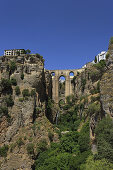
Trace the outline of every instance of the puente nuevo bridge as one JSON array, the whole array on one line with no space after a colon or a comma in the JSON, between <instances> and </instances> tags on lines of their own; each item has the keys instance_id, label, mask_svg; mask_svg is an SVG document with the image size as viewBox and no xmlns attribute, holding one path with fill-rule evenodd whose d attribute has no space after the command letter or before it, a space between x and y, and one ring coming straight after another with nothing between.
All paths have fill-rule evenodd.
<instances>
[{"instance_id":1,"label":"puente nuevo bridge","mask_svg":"<svg viewBox=\"0 0 113 170\"><path fill-rule=\"evenodd\" d=\"M54 103L59 103L60 100L64 100L65 101L67 96L71 95L72 93L73 95L72 85L71 81L73 78L73 77L77 75L77 72L79 72L79 73L83 71L85 69L71 69L67 70L49 70L50 74L51 72L52 78L52 99L56 102ZM59 96L59 80L61 76L64 76L65 78L65 92L64 96ZM70 75L70 73L73 73L73 76Z\"/></svg>"}]
</instances>

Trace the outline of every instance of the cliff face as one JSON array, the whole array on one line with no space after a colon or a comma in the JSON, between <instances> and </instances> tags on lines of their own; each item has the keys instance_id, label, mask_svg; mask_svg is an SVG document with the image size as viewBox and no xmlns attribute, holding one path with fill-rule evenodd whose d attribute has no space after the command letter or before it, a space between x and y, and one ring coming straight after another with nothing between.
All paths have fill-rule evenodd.
<instances>
[{"instance_id":1,"label":"cliff face","mask_svg":"<svg viewBox=\"0 0 113 170\"><path fill-rule=\"evenodd\" d=\"M109 61L102 61L99 63L90 65L81 73L74 77L73 82L74 90L74 94L77 99L77 103L79 108L79 112L78 113L81 119L87 120L88 118L90 121L90 135L92 150L94 152L96 152L95 137L95 128L98 122L105 116L105 112L107 113L106 107L107 108L109 104L108 100L113 101L112 93L113 89L113 81L111 77L113 77L113 76L111 76L113 69L110 65L108 69L108 65ZM108 92L107 88L111 90ZM108 77L106 78L105 78L107 74ZM107 82L107 86L105 85ZM108 79L109 76L110 80Z\"/></svg>"},{"instance_id":2,"label":"cliff face","mask_svg":"<svg viewBox=\"0 0 113 170\"><path fill-rule=\"evenodd\" d=\"M109 53L109 57L107 61L107 70L102 77L101 82L101 101L104 112L110 115L110 117L113 117L113 45L110 45L108 52Z\"/></svg>"},{"instance_id":3,"label":"cliff face","mask_svg":"<svg viewBox=\"0 0 113 170\"><path fill-rule=\"evenodd\" d=\"M51 133L54 133L54 131L51 124L46 117L46 110L47 101L50 96L51 99L51 77L48 71L44 71L44 66L43 59L38 57L35 55L25 55L21 56L11 57L6 57L2 56L0 59L0 67L1 71L0 76L1 80L0 85L0 148L1 146L0 154L4 148L8 148L5 157L4 155L0 157L0 165L2 170L21 169L31 169L34 159L31 159L37 155L36 146L37 143L44 138L47 142L49 144L48 132L50 128ZM33 153L29 156L27 148L30 144L33 145ZM16 90L19 87L20 92L18 94ZM56 140L54 136L54 140Z\"/></svg>"}]
</instances>

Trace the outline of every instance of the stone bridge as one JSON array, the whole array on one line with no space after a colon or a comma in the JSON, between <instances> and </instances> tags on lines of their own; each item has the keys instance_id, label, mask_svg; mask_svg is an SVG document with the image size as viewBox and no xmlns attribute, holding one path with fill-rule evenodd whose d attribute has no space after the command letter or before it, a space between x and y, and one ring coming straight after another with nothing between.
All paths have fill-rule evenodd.
<instances>
[{"instance_id":1,"label":"stone bridge","mask_svg":"<svg viewBox=\"0 0 113 170\"><path fill-rule=\"evenodd\" d=\"M77 75L77 72L79 72L79 73L83 71L85 69L72 69L68 70L49 70L50 74L51 72L52 78L52 99L56 102L54 103L59 103L59 102L62 98L65 102L66 97L72 94L73 94L72 88L72 84L71 81L73 78L73 77ZM60 96L59 95L59 80L61 76L64 76L65 78L65 93L64 97ZM70 76L70 73L73 73L73 76Z\"/></svg>"}]
</instances>

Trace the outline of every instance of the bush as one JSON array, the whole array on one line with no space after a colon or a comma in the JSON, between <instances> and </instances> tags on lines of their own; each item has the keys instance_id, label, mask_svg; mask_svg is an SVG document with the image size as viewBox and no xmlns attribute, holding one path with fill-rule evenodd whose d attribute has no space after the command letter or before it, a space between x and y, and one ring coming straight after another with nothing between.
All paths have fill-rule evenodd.
<instances>
[{"instance_id":1,"label":"bush","mask_svg":"<svg viewBox=\"0 0 113 170\"><path fill-rule=\"evenodd\" d=\"M16 95L20 95L21 91L20 93L20 89L19 86L16 86L15 91Z\"/></svg>"},{"instance_id":2,"label":"bush","mask_svg":"<svg viewBox=\"0 0 113 170\"><path fill-rule=\"evenodd\" d=\"M113 122L111 118L107 117L105 118L103 118L98 124L95 130L96 135L97 145L98 152L97 159L101 159L104 158L108 160L109 162L113 163Z\"/></svg>"},{"instance_id":3,"label":"bush","mask_svg":"<svg viewBox=\"0 0 113 170\"><path fill-rule=\"evenodd\" d=\"M106 59L107 61L110 56L109 52L108 51L106 55Z\"/></svg>"},{"instance_id":4,"label":"bush","mask_svg":"<svg viewBox=\"0 0 113 170\"><path fill-rule=\"evenodd\" d=\"M98 70L94 70L96 71L89 72L89 75L92 81L93 83L93 81L97 81L101 76L100 72Z\"/></svg>"},{"instance_id":5,"label":"bush","mask_svg":"<svg viewBox=\"0 0 113 170\"><path fill-rule=\"evenodd\" d=\"M39 155L42 151L43 152L47 150L47 143L45 139L43 139L38 143L37 147L37 151Z\"/></svg>"},{"instance_id":6,"label":"bush","mask_svg":"<svg viewBox=\"0 0 113 170\"><path fill-rule=\"evenodd\" d=\"M100 72L101 70L101 74L103 72L106 65L106 64L105 60L99 60L101 61L93 66L96 67Z\"/></svg>"},{"instance_id":7,"label":"bush","mask_svg":"<svg viewBox=\"0 0 113 170\"><path fill-rule=\"evenodd\" d=\"M0 118L3 114L4 115L8 116L8 108L6 107L0 107Z\"/></svg>"},{"instance_id":8,"label":"bush","mask_svg":"<svg viewBox=\"0 0 113 170\"><path fill-rule=\"evenodd\" d=\"M95 55L95 59L94 62L97 63L97 57Z\"/></svg>"},{"instance_id":9,"label":"bush","mask_svg":"<svg viewBox=\"0 0 113 170\"><path fill-rule=\"evenodd\" d=\"M24 98L19 98L19 101L22 102L24 101Z\"/></svg>"},{"instance_id":10,"label":"bush","mask_svg":"<svg viewBox=\"0 0 113 170\"><path fill-rule=\"evenodd\" d=\"M81 168L81 170L85 170L83 169L90 170L113 170L113 164L109 163L108 160L104 159L98 160L94 160L93 156L89 156L86 162L86 164L84 168Z\"/></svg>"},{"instance_id":11,"label":"bush","mask_svg":"<svg viewBox=\"0 0 113 170\"><path fill-rule=\"evenodd\" d=\"M1 82L2 89L2 93L12 94L12 88L11 83L9 79L2 79Z\"/></svg>"},{"instance_id":12,"label":"bush","mask_svg":"<svg viewBox=\"0 0 113 170\"><path fill-rule=\"evenodd\" d=\"M54 134L53 133L49 131L48 134L48 136L51 142L53 141Z\"/></svg>"},{"instance_id":13,"label":"bush","mask_svg":"<svg viewBox=\"0 0 113 170\"><path fill-rule=\"evenodd\" d=\"M109 45L113 44L113 37L111 37L109 43Z\"/></svg>"},{"instance_id":14,"label":"bush","mask_svg":"<svg viewBox=\"0 0 113 170\"><path fill-rule=\"evenodd\" d=\"M85 87L86 83L86 79L85 78L81 78L81 84L82 92L84 92Z\"/></svg>"},{"instance_id":15,"label":"bush","mask_svg":"<svg viewBox=\"0 0 113 170\"><path fill-rule=\"evenodd\" d=\"M11 84L15 86L17 85L17 82L15 78L11 78Z\"/></svg>"},{"instance_id":16,"label":"bush","mask_svg":"<svg viewBox=\"0 0 113 170\"><path fill-rule=\"evenodd\" d=\"M17 142L18 147L22 147L20 146L24 145L24 143L21 137L17 140L16 144Z\"/></svg>"},{"instance_id":17,"label":"bush","mask_svg":"<svg viewBox=\"0 0 113 170\"><path fill-rule=\"evenodd\" d=\"M93 94L100 93L100 82L98 82L97 85L97 87L95 87L89 91L91 92L89 93Z\"/></svg>"},{"instance_id":18,"label":"bush","mask_svg":"<svg viewBox=\"0 0 113 170\"><path fill-rule=\"evenodd\" d=\"M34 154L34 144L33 143L29 143L27 146L27 151L29 155Z\"/></svg>"},{"instance_id":19,"label":"bush","mask_svg":"<svg viewBox=\"0 0 113 170\"><path fill-rule=\"evenodd\" d=\"M5 99L5 100L7 104L7 107L12 107L14 104L14 102L11 95L9 96Z\"/></svg>"},{"instance_id":20,"label":"bush","mask_svg":"<svg viewBox=\"0 0 113 170\"><path fill-rule=\"evenodd\" d=\"M90 135L89 125L89 121L87 121L83 126L80 132L78 140L78 145L80 146L80 150L81 152L88 151L90 148L90 140L89 133Z\"/></svg>"},{"instance_id":21,"label":"bush","mask_svg":"<svg viewBox=\"0 0 113 170\"><path fill-rule=\"evenodd\" d=\"M30 96L29 89L25 89L22 91L23 97L28 96Z\"/></svg>"},{"instance_id":22,"label":"bush","mask_svg":"<svg viewBox=\"0 0 113 170\"><path fill-rule=\"evenodd\" d=\"M8 145L4 145L3 147L0 147L0 156L3 157L7 157L7 153L9 148Z\"/></svg>"},{"instance_id":23,"label":"bush","mask_svg":"<svg viewBox=\"0 0 113 170\"><path fill-rule=\"evenodd\" d=\"M93 114L97 115L101 112L101 108L99 103L97 104L98 103L94 103L90 104L87 111L88 115L92 116Z\"/></svg>"},{"instance_id":24,"label":"bush","mask_svg":"<svg viewBox=\"0 0 113 170\"><path fill-rule=\"evenodd\" d=\"M17 69L16 62L15 61L11 61L9 66L11 74L12 73L16 70L16 67Z\"/></svg>"},{"instance_id":25,"label":"bush","mask_svg":"<svg viewBox=\"0 0 113 170\"><path fill-rule=\"evenodd\" d=\"M24 74L22 72L21 77L22 81L24 78Z\"/></svg>"},{"instance_id":26,"label":"bush","mask_svg":"<svg viewBox=\"0 0 113 170\"><path fill-rule=\"evenodd\" d=\"M32 89L31 92L31 94L30 94L32 97L36 95L36 93L35 89Z\"/></svg>"}]
</instances>

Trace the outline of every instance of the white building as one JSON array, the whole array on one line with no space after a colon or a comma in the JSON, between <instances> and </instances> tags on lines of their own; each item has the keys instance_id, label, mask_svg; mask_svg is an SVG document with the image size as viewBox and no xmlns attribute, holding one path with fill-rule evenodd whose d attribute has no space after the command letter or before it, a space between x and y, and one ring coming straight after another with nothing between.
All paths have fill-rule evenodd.
<instances>
[{"instance_id":1,"label":"white building","mask_svg":"<svg viewBox=\"0 0 113 170\"><path fill-rule=\"evenodd\" d=\"M100 60L105 60L106 58L106 56L107 52L105 51L103 51L96 56L97 60L97 64Z\"/></svg>"},{"instance_id":2,"label":"white building","mask_svg":"<svg viewBox=\"0 0 113 170\"><path fill-rule=\"evenodd\" d=\"M18 51L19 53L20 51L20 55L24 53L23 52L26 50L22 49L12 49L8 50L4 50L4 56L16 56Z\"/></svg>"}]
</instances>

